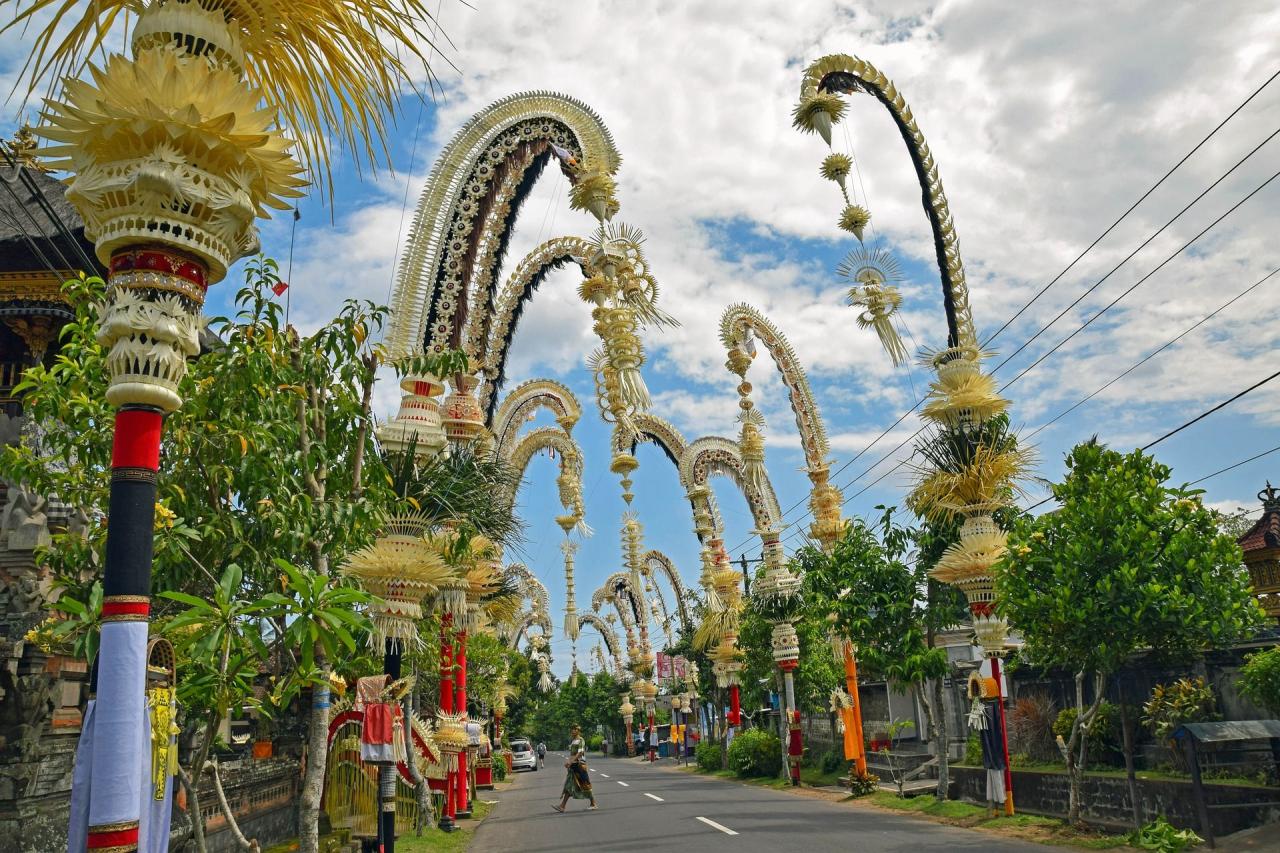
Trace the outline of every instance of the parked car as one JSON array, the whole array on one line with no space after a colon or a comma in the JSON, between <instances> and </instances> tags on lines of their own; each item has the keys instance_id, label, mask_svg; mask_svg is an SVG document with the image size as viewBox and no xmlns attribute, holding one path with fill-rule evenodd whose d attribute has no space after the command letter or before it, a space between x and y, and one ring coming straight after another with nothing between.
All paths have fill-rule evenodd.
<instances>
[{"instance_id":1,"label":"parked car","mask_svg":"<svg viewBox=\"0 0 1280 853\"><path fill-rule=\"evenodd\" d=\"M512 767L513 771L522 769L537 770L537 757L533 747L528 740L518 739L512 739L510 743L512 758Z\"/></svg>"}]
</instances>

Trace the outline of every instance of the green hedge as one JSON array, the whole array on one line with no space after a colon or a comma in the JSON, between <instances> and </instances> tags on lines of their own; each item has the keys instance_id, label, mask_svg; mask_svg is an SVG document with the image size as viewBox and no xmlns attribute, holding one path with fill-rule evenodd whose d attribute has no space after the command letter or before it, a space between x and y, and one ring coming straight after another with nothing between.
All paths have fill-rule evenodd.
<instances>
[{"instance_id":1,"label":"green hedge","mask_svg":"<svg viewBox=\"0 0 1280 853\"><path fill-rule=\"evenodd\" d=\"M729 746L728 755L729 767L740 777L773 777L779 774L782 767L781 744L777 736L761 729L750 729L737 735Z\"/></svg>"},{"instance_id":2,"label":"green hedge","mask_svg":"<svg viewBox=\"0 0 1280 853\"><path fill-rule=\"evenodd\" d=\"M716 742L704 739L698 743L695 749L695 757L698 768L705 771L717 771L723 768L723 752L721 746Z\"/></svg>"},{"instance_id":3,"label":"green hedge","mask_svg":"<svg viewBox=\"0 0 1280 853\"><path fill-rule=\"evenodd\" d=\"M597 752L601 751L603 743L603 736L599 734L592 734L587 739L587 750Z\"/></svg>"}]
</instances>

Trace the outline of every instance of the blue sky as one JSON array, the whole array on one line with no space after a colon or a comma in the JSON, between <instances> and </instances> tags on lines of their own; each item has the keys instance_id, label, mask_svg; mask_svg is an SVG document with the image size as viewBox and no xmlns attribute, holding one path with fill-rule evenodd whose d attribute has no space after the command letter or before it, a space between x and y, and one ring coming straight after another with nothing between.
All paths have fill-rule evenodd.
<instances>
[{"instance_id":1,"label":"blue sky","mask_svg":"<svg viewBox=\"0 0 1280 853\"><path fill-rule=\"evenodd\" d=\"M435 104L406 99L390 141L395 172L359 173L346 157L336 161L334 203L316 196L301 201L292 275L292 318L303 327L322 321L345 295L386 301L404 230L436 153L468 116L505 94L540 87L564 92L592 104L610 128L622 154L619 219L641 228L665 309L683 322L679 329L646 333L646 377L659 414L693 437L735 434L736 395L716 333L719 315L733 301L755 304L787 334L808 371L831 438L834 468L842 466L909 408L927 381L918 367L893 369L872 332L858 330L833 269L856 242L835 227L839 192L816 174L826 146L790 129L790 114L804 65L825 53L849 51L877 63L901 87L937 157L959 233L980 336L999 327L1280 65L1280 13L1269 2L1232 2L1206 17L1198 4L1027 4L1014 11L996 2L868 3L529 4L443 0L440 19L451 44L436 65L445 93ZM1030 432L1279 266L1280 185L1265 188L1008 391L1014 420ZM1058 478L1067 449L1095 433L1120 450L1141 445L1277 370L1279 274L1130 376L1036 436L1043 477ZM592 592L619 564L620 487L607 469L609 432L596 415L582 358L596 345L572 269L548 277L524 315L509 361L508 387L536 375L561 379L578 394L586 413L573 433L585 452L588 523L596 530L577 555L577 606L587 610ZM916 343L937 347L945 336L937 274L911 165L888 118L871 99L859 97L836 133L835 148L854 154L862 177L854 193L874 214L867 242L892 250L906 272L903 318ZM1000 337L993 349L1008 353L1025 341L1280 124L1279 81L1264 91ZM1007 382L1280 168L1280 141L1273 140L996 375ZM1158 446L1178 481L1194 480L1278 445L1280 380ZM641 445L635 491L647 545L668 553L690 585L698 576L697 545L673 465L654 446ZM520 555L548 586L557 623L565 605L553 463L534 460L520 502L530 533ZM752 369L756 401L768 420L768 467L784 510L806 498L803 462L782 386L764 357ZM589 234L594 222L568 208L565 180L551 169L535 187L520 216L504 276L529 249L551 236ZM1280 451L1204 482L1207 501L1225 509L1252 508L1265 478L1280 481ZM836 477L847 498L891 468L896 458L866 470L917 428L910 417ZM714 480L733 554L757 552L742 498ZM901 504L910 475L902 467L848 503L846 513L869 516L877 503ZM287 216L262 225L265 249L287 265L291 224ZM0 36L0 84L11 82L26 48L20 37ZM209 313L224 313L237 285L237 271L210 292ZM380 414L393 414L398 393L388 380L377 394ZM554 670L568 672L568 642L556 637ZM21 115L13 100L2 113L7 131ZM588 632L578 651L585 666L594 637ZM806 524L803 505L785 519Z\"/></svg>"}]
</instances>

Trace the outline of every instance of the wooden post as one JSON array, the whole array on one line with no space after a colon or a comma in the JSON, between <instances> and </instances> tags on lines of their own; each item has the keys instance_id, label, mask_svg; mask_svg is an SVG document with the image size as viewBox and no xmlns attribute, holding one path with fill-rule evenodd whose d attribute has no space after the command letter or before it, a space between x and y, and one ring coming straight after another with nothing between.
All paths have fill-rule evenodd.
<instances>
[{"instance_id":1,"label":"wooden post","mask_svg":"<svg viewBox=\"0 0 1280 853\"><path fill-rule=\"evenodd\" d=\"M1209 848L1217 848L1207 810L1200 766L1198 760L1198 752L1194 738L1189 732L1184 735L1183 744L1191 776L1192 786L1201 832Z\"/></svg>"}]
</instances>

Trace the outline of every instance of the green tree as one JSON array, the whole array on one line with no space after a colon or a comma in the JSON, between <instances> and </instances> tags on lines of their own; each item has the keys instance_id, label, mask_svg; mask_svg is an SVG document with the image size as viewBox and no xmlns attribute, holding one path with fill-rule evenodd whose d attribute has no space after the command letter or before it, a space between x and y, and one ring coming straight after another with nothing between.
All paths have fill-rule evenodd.
<instances>
[{"instance_id":1,"label":"green tree","mask_svg":"<svg viewBox=\"0 0 1280 853\"><path fill-rule=\"evenodd\" d=\"M860 670L907 686L920 701L931 723L941 778L936 794L940 800L946 797L947 762L944 711L927 689L930 681L941 679L950 671L945 650L929 645L933 621L927 596L928 578L918 560L914 568L905 561L915 533L892 523L893 508L878 507L882 510L881 538L861 520L852 521L829 555L811 547L800 550L794 558L804 571L812 605L833 614L833 628L857 647Z\"/></svg>"},{"instance_id":2,"label":"green tree","mask_svg":"<svg viewBox=\"0 0 1280 853\"><path fill-rule=\"evenodd\" d=\"M1170 468L1138 450L1123 456L1094 440L1077 445L1066 458L1067 477L1051 489L1061 508L1036 518L1022 518L1013 525L1008 553L996 573L999 608L1023 634L1025 655L1034 665L1065 668L1075 674L1076 717L1064 749L1070 781L1069 820L1079 822L1084 734L1101 706L1108 678L1135 652L1145 649L1164 659L1184 659L1234 641L1260 625L1261 614L1242 568L1240 550L1230 537L1221 533L1216 516L1202 505L1198 491L1169 485ZM1130 727L1125 724L1123 735L1135 824L1142 823L1137 808ZM1086 703L1085 680L1092 679L1092 702Z\"/></svg>"},{"instance_id":3,"label":"green tree","mask_svg":"<svg viewBox=\"0 0 1280 853\"><path fill-rule=\"evenodd\" d=\"M274 262L260 258L247 264L245 286L236 297L236 317L211 320L220 342L191 365L180 389L185 404L165 420L154 537L153 592L175 591L209 599L232 564L242 571L238 598L253 601L282 586L276 558L327 579L332 561L370 541L392 496L384 473L365 463L372 454L370 399L380 354L368 341L385 319L385 310L366 302L347 301L334 319L305 337L283 323L282 308L269 294L278 278ZM88 603L101 568L111 453L111 408L105 403L105 353L94 337L105 285L97 278L70 281L64 288L78 315L62 329L60 353L52 366L28 369L20 387L26 412L40 428L19 446L0 449L0 471L40 493L55 496L85 512L84 530L60 535L39 558L60 579L52 594ZM303 850L313 850L326 751L327 711L312 708L309 721L309 755L300 806ZM331 666L322 642L311 649L322 690ZM159 597L153 612L162 623L179 605ZM280 637L289 633L283 615L262 615ZM301 648L289 650L288 659L302 657Z\"/></svg>"},{"instance_id":4,"label":"green tree","mask_svg":"<svg viewBox=\"0 0 1280 853\"><path fill-rule=\"evenodd\" d=\"M1274 715L1280 715L1280 645L1270 649L1253 653L1248 658L1237 684L1241 694L1254 703Z\"/></svg>"}]
</instances>

